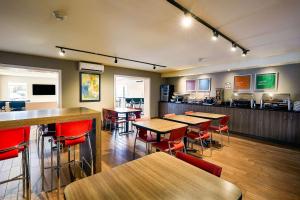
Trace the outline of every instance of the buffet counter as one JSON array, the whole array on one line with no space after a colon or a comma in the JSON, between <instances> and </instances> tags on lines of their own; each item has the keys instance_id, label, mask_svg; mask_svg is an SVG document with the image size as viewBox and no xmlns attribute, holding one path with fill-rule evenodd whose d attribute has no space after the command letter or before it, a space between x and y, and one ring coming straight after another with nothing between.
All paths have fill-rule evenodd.
<instances>
[{"instance_id":1,"label":"buffet counter","mask_svg":"<svg viewBox=\"0 0 300 200\"><path fill-rule=\"evenodd\" d=\"M291 111L269 110L238 108L216 105L218 106L206 106L197 104L179 103L164 102L160 102L159 111L159 115L161 118L165 114L169 113L182 114L186 111L196 111L213 113L224 114L231 116L230 123L230 130L233 132L245 135L256 138L290 144L300 145L300 113Z\"/></svg>"}]
</instances>

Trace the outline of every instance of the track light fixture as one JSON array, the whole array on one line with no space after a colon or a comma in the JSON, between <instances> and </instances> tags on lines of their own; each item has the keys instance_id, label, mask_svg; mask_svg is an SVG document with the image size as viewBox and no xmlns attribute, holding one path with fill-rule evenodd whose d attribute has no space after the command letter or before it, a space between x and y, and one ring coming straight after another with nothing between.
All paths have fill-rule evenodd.
<instances>
[{"instance_id":1,"label":"track light fixture","mask_svg":"<svg viewBox=\"0 0 300 200\"><path fill-rule=\"evenodd\" d=\"M215 41L219 38L217 37L220 36L227 40L228 41L233 45L232 47L232 51L236 51L233 49L240 48L243 52L242 56L243 55L244 56L250 51L234 41L234 40L230 38L226 35L219 31L214 27L204 20L199 17L177 2L175 1L177 0L167 0L170 4L174 6L180 10L186 15L188 15L192 18L208 28L213 32L212 40Z\"/></svg>"},{"instance_id":2,"label":"track light fixture","mask_svg":"<svg viewBox=\"0 0 300 200\"><path fill-rule=\"evenodd\" d=\"M186 13L185 13L183 17L181 22L183 27L187 28L191 26L192 24L192 18L190 14Z\"/></svg>"},{"instance_id":3,"label":"track light fixture","mask_svg":"<svg viewBox=\"0 0 300 200\"><path fill-rule=\"evenodd\" d=\"M114 63L117 63L119 59L120 60L123 60L138 63L146 65L154 66L154 69L156 69L156 67L166 68L168 66L156 64L148 62L137 60L122 57L118 57L111 55L110 55L94 52L88 51L77 49L70 48L61 46L54 46L60 50L59 53L60 56L64 56L65 54L65 50L73 51L82 53L95 55L104 57L113 58L114 58Z\"/></svg>"},{"instance_id":4,"label":"track light fixture","mask_svg":"<svg viewBox=\"0 0 300 200\"><path fill-rule=\"evenodd\" d=\"M231 51L234 52L235 52L237 48L235 43L232 43Z\"/></svg>"},{"instance_id":5,"label":"track light fixture","mask_svg":"<svg viewBox=\"0 0 300 200\"><path fill-rule=\"evenodd\" d=\"M244 58L246 56L249 50L243 50L242 55Z\"/></svg>"},{"instance_id":6,"label":"track light fixture","mask_svg":"<svg viewBox=\"0 0 300 200\"><path fill-rule=\"evenodd\" d=\"M65 57L65 50L62 48L60 48L59 55L63 57L64 55Z\"/></svg>"},{"instance_id":7,"label":"track light fixture","mask_svg":"<svg viewBox=\"0 0 300 200\"><path fill-rule=\"evenodd\" d=\"M218 40L219 33L218 35L218 33L215 29L213 32L212 40L214 41Z\"/></svg>"},{"instance_id":8,"label":"track light fixture","mask_svg":"<svg viewBox=\"0 0 300 200\"><path fill-rule=\"evenodd\" d=\"M153 65L153 70L157 69L156 68L156 65Z\"/></svg>"}]
</instances>

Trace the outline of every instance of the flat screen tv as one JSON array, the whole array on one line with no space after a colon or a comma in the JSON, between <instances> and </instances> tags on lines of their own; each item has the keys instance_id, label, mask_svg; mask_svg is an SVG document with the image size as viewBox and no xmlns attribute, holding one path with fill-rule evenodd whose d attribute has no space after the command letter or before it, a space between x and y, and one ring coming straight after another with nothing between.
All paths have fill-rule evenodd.
<instances>
[{"instance_id":1,"label":"flat screen tv","mask_svg":"<svg viewBox=\"0 0 300 200\"><path fill-rule=\"evenodd\" d=\"M33 95L54 95L56 94L55 85L41 84L33 84L32 87L32 91Z\"/></svg>"}]
</instances>

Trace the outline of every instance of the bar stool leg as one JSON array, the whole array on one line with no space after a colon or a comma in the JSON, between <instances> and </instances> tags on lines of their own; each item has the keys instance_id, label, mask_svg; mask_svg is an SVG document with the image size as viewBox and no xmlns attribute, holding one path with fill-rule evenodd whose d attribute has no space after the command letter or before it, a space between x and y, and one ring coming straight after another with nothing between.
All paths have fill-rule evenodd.
<instances>
[{"instance_id":1,"label":"bar stool leg","mask_svg":"<svg viewBox=\"0 0 300 200\"><path fill-rule=\"evenodd\" d=\"M58 138L57 143L57 199L59 200L60 192L60 142Z\"/></svg>"},{"instance_id":2,"label":"bar stool leg","mask_svg":"<svg viewBox=\"0 0 300 200\"><path fill-rule=\"evenodd\" d=\"M25 153L23 150L22 155L22 171L23 177L22 181L23 193L23 198L25 198L26 190L26 170L25 157Z\"/></svg>"},{"instance_id":3,"label":"bar stool leg","mask_svg":"<svg viewBox=\"0 0 300 200\"><path fill-rule=\"evenodd\" d=\"M227 130L228 142L229 145L230 143L229 134L229 130Z\"/></svg>"},{"instance_id":4,"label":"bar stool leg","mask_svg":"<svg viewBox=\"0 0 300 200\"><path fill-rule=\"evenodd\" d=\"M89 132L87 135L88 139L88 143L90 152L91 164L91 175L95 174L94 173L94 168L93 159L93 155L92 150L90 137Z\"/></svg>"},{"instance_id":5,"label":"bar stool leg","mask_svg":"<svg viewBox=\"0 0 300 200\"><path fill-rule=\"evenodd\" d=\"M26 199L30 200L31 198L31 187L30 178L31 180L30 175L30 166L29 153L29 149L27 144L26 147L24 151L25 151L26 168L25 172L26 170Z\"/></svg>"},{"instance_id":6,"label":"bar stool leg","mask_svg":"<svg viewBox=\"0 0 300 200\"><path fill-rule=\"evenodd\" d=\"M44 169L44 138L42 135L41 146L41 174L42 178L41 176L42 184L42 191L46 190L45 189L45 185L44 187L45 183L44 185L45 180Z\"/></svg>"},{"instance_id":7,"label":"bar stool leg","mask_svg":"<svg viewBox=\"0 0 300 200\"><path fill-rule=\"evenodd\" d=\"M53 189L53 141L52 138L50 142L51 146L51 169L50 167L51 173L50 171L51 175L51 192Z\"/></svg>"}]
</instances>

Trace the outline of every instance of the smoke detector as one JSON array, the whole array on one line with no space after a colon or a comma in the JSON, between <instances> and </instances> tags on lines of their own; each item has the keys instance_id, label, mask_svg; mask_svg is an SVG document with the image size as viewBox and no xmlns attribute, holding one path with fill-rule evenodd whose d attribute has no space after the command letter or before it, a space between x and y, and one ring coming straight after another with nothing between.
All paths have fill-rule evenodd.
<instances>
[{"instance_id":1,"label":"smoke detector","mask_svg":"<svg viewBox=\"0 0 300 200\"><path fill-rule=\"evenodd\" d=\"M53 16L59 21L64 21L67 16L65 12L57 10L56 10L52 12Z\"/></svg>"}]
</instances>

